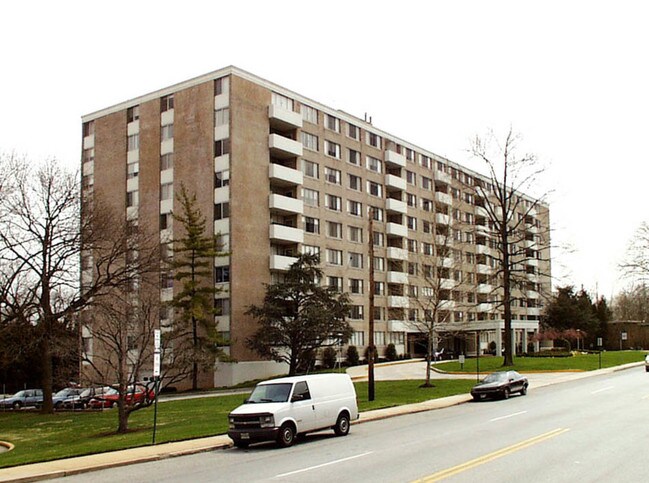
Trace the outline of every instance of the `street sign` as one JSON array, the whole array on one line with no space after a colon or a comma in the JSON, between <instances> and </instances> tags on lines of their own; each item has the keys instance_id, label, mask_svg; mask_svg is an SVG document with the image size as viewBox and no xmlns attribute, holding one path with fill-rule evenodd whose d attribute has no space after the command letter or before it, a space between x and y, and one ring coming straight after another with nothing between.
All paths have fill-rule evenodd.
<instances>
[{"instance_id":1,"label":"street sign","mask_svg":"<svg viewBox=\"0 0 649 483\"><path fill-rule=\"evenodd\" d=\"M627 332L621 332L621 340L627 340Z\"/></svg>"},{"instance_id":2,"label":"street sign","mask_svg":"<svg viewBox=\"0 0 649 483\"><path fill-rule=\"evenodd\" d=\"M153 370L153 376L157 379L160 375L160 368L161 362L160 353L161 352L157 351L154 353Z\"/></svg>"},{"instance_id":3,"label":"street sign","mask_svg":"<svg viewBox=\"0 0 649 483\"><path fill-rule=\"evenodd\" d=\"M154 329L154 350L159 351L161 347L161 333L160 329Z\"/></svg>"},{"instance_id":4,"label":"street sign","mask_svg":"<svg viewBox=\"0 0 649 483\"><path fill-rule=\"evenodd\" d=\"M603 343L603 341L602 337L598 337L597 340L597 345L598 347L602 347Z\"/></svg>"}]
</instances>

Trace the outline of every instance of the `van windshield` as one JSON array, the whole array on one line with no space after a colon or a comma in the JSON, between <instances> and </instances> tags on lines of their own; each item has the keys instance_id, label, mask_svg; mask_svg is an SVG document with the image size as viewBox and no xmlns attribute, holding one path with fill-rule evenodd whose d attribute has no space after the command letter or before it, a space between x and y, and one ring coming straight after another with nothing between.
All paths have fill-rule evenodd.
<instances>
[{"instance_id":1,"label":"van windshield","mask_svg":"<svg viewBox=\"0 0 649 483\"><path fill-rule=\"evenodd\" d=\"M291 383L280 383L276 384L265 384L256 386L246 403L256 403L279 402L287 402L291 391L292 385Z\"/></svg>"}]
</instances>

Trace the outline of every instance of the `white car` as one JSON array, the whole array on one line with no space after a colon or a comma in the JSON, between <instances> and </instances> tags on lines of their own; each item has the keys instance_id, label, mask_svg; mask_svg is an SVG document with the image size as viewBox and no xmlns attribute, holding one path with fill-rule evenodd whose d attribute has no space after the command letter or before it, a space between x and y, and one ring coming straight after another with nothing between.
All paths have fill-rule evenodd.
<instances>
[{"instance_id":1,"label":"white car","mask_svg":"<svg viewBox=\"0 0 649 483\"><path fill-rule=\"evenodd\" d=\"M645 358L645 371L648 372L649 372L649 356L648 354Z\"/></svg>"}]
</instances>

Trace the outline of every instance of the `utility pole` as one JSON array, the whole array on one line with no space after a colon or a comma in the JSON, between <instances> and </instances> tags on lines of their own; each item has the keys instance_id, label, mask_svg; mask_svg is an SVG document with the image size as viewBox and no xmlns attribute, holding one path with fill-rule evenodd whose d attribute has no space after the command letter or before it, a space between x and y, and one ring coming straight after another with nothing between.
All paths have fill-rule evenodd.
<instances>
[{"instance_id":1,"label":"utility pole","mask_svg":"<svg viewBox=\"0 0 649 483\"><path fill-rule=\"evenodd\" d=\"M374 283L374 246L373 223L375 209L369 206L369 255L368 259L369 273L369 327L368 374L368 401L374 401L375 397L374 364L375 349L374 340Z\"/></svg>"}]
</instances>

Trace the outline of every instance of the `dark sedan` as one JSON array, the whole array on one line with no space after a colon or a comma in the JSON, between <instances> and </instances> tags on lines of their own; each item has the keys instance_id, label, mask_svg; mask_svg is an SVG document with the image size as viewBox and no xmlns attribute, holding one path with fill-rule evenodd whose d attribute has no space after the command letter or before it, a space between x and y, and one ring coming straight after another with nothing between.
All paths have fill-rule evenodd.
<instances>
[{"instance_id":1,"label":"dark sedan","mask_svg":"<svg viewBox=\"0 0 649 483\"><path fill-rule=\"evenodd\" d=\"M498 397L506 399L513 393L519 393L522 395L526 395L529 384L528 379L517 372L513 371L503 371L495 372L489 375L479 383L475 385L471 391L472 398L477 401L489 397L493 398Z\"/></svg>"}]
</instances>

